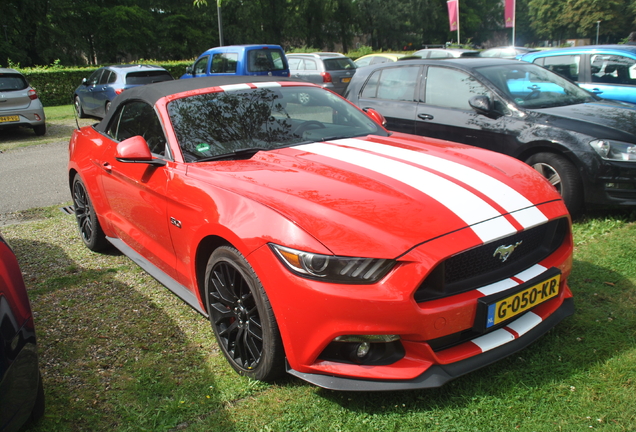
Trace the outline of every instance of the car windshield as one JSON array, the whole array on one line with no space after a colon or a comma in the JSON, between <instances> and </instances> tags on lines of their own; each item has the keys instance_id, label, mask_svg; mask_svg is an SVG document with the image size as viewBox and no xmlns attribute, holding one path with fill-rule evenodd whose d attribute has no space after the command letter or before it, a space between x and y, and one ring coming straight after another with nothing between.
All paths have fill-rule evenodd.
<instances>
[{"instance_id":1,"label":"car windshield","mask_svg":"<svg viewBox=\"0 0 636 432\"><path fill-rule=\"evenodd\" d=\"M564 78L548 70L536 65L511 62L511 64L481 67L475 69L494 85L513 100L518 105L525 108L546 108L579 104L597 100L591 94Z\"/></svg>"},{"instance_id":2,"label":"car windshield","mask_svg":"<svg viewBox=\"0 0 636 432\"><path fill-rule=\"evenodd\" d=\"M185 160L189 162L213 158L220 155L237 154L246 149L271 149L303 143L376 134L386 136L387 132L379 126L366 115L338 96L324 89L306 86L281 87L277 84L263 83L260 88L200 94L174 100L168 104L168 111L179 145L183 152Z\"/></svg>"},{"instance_id":3,"label":"car windshield","mask_svg":"<svg viewBox=\"0 0 636 432\"><path fill-rule=\"evenodd\" d=\"M24 77L20 75L16 74L10 74L0 73L0 91L10 91L23 90L27 88L28 84Z\"/></svg>"}]
</instances>

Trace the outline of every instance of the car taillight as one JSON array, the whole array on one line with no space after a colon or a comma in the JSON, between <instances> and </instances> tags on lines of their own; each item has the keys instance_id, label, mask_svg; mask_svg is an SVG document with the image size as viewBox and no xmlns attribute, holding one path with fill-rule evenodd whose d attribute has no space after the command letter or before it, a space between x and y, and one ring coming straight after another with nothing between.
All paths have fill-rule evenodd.
<instances>
[{"instance_id":1,"label":"car taillight","mask_svg":"<svg viewBox=\"0 0 636 432\"><path fill-rule=\"evenodd\" d=\"M118 95L122 93L125 89L123 88L117 88L119 89L115 89L115 93Z\"/></svg>"},{"instance_id":2,"label":"car taillight","mask_svg":"<svg viewBox=\"0 0 636 432\"><path fill-rule=\"evenodd\" d=\"M29 91L28 89L28 96L31 100L35 100L39 98L38 97L37 93L34 89L30 89Z\"/></svg>"},{"instance_id":3,"label":"car taillight","mask_svg":"<svg viewBox=\"0 0 636 432\"><path fill-rule=\"evenodd\" d=\"M323 78L323 83L328 83L332 82L332 78L330 74L331 73L326 72L322 72L321 74Z\"/></svg>"}]
</instances>

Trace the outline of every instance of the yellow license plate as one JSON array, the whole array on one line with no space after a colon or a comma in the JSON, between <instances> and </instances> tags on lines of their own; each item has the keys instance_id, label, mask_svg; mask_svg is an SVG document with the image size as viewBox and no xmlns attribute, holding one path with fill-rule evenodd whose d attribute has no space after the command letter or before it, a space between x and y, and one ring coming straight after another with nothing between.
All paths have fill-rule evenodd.
<instances>
[{"instance_id":1,"label":"yellow license plate","mask_svg":"<svg viewBox=\"0 0 636 432\"><path fill-rule=\"evenodd\" d=\"M0 116L0 122L10 122L19 121L19 116Z\"/></svg>"},{"instance_id":2,"label":"yellow license plate","mask_svg":"<svg viewBox=\"0 0 636 432\"><path fill-rule=\"evenodd\" d=\"M557 275L536 284L528 288L488 305L486 323L486 328L494 326L526 311L537 305L557 296L559 291L560 274Z\"/></svg>"},{"instance_id":3,"label":"yellow license plate","mask_svg":"<svg viewBox=\"0 0 636 432\"><path fill-rule=\"evenodd\" d=\"M341 82L345 83L349 83L351 79L350 77L346 78L342 78L341 81Z\"/></svg>"}]
</instances>

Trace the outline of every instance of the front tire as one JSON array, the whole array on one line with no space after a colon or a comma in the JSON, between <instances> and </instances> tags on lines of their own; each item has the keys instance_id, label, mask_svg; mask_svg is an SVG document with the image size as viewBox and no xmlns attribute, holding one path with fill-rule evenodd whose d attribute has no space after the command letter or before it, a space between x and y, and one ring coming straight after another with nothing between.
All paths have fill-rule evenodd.
<instances>
[{"instance_id":1,"label":"front tire","mask_svg":"<svg viewBox=\"0 0 636 432\"><path fill-rule=\"evenodd\" d=\"M99 251L107 248L109 244L102 229L85 186L80 177L76 176L73 182L73 187L72 191L75 215L78 225L80 235L86 246L93 251Z\"/></svg>"},{"instance_id":2,"label":"front tire","mask_svg":"<svg viewBox=\"0 0 636 432\"><path fill-rule=\"evenodd\" d=\"M574 165L563 156L553 153L544 152L535 154L525 161L537 171L553 185L561 195L571 215L576 215L581 211L583 204L583 189L580 177Z\"/></svg>"},{"instance_id":3,"label":"front tire","mask_svg":"<svg viewBox=\"0 0 636 432\"><path fill-rule=\"evenodd\" d=\"M284 373L284 350L275 317L267 296L256 274L245 258L234 248L227 246L217 248L211 255L206 268L205 287L206 303L211 324L219 345L231 366L241 375L262 381L271 382Z\"/></svg>"}]
</instances>

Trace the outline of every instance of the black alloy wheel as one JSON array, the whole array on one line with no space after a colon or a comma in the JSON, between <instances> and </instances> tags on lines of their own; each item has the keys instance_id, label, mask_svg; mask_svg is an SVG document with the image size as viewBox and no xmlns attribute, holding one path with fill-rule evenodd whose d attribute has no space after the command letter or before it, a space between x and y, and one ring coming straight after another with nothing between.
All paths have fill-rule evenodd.
<instances>
[{"instance_id":1,"label":"black alloy wheel","mask_svg":"<svg viewBox=\"0 0 636 432\"><path fill-rule=\"evenodd\" d=\"M571 215L575 216L581 211L583 203L583 189L579 175L574 165L563 156L553 153L544 152L535 154L525 161L531 166L552 184L561 195Z\"/></svg>"},{"instance_id":2,"label":"black alloy wheel","mask_svg":"<svg viewBox=\"0 0 636 432\"><path fill-rule=\"evenodd\" d=\"M217 340L228 362L240 374L260 381L272 381L284 373L284 352L278 327L268 298L258 278L245 258L235 248L224 246L215 250L209 258L206 270L205 289L206 300L210 321Z\"/></svg>"},{"instance_id":3,"label":"black alloy wheel","mask_svg":"<svg viewBox=\"0 0 636 432\"><path fill-rule=\"evenodd\" d=\"M96 215L84 184L79 176L76 176L73 182L73 200L75 215L78 225L80 235L86 246L93 251L99 251L108 247L109 243L106 239Z\"/></svg>"}]
</instances>

